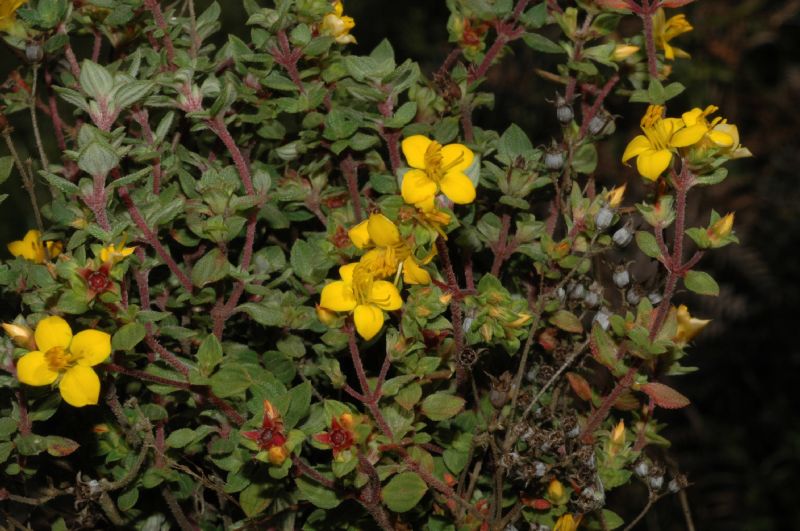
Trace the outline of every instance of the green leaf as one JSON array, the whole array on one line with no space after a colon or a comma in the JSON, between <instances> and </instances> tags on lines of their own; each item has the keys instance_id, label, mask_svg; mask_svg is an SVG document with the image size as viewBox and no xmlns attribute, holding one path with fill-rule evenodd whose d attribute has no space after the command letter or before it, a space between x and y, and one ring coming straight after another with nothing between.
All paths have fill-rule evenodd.
<instances>
[{"instance_id":1,"label":"green leaf","mask_svg":"<svg viewBox=\"0 0 800 531\"><path fill-rule=\"evenodd\" d=\"M573 159L572 164L573 169L578 173L588 174L594 172L598 163L598 154L595 145L591 143L588 143L581 146L576 152Z\"/></svg>"},{"instance_id":2,"label":"green leaf","mask_svg":"<svg viewBox=\"0 0 800 531\"><path fill-rule=\"evenodd\" d=\"M0 157L0 184L6 181L10 175L14 164L13 157L9 156Z\"/></svg>"},{"instance_id":3,"label":"green leaf","mask_svg":"<svg viewBox=\"0 0 800 531\"><path fill-rule=\"evenodd\" d=\"M662 254L654 235L648 232L642 231L636 231L635 237L637 244L642 252L646 255L652 258L659 258Z\"/></svg>"},{"instance_id":4,"label":"green leaf","mask_svg":"<svg viewBox=\"0 0 800 531\"><path fill-rule=\"evenodd\" d=\"M607 509L602 509L602 514L605 525L605 529L610 531L616 529L620 527L624 524L624 521L619 515L612 511Z\"/></svg>"},{"instance_id":5,"label":"green leaf","mask_svg":"<svg viewBox=\"0 0 800 531\"><path fill-rule=\"evenodd\" d=\"M529 138L521 128L515 124L511 124L501 136L497 144L498 158L503 162L507 164L512 164L516 158L529 156L533 150L533 145Z\"/></svg>"},{"instance_id":6,"label":"green leaf","mask_svg":"<svg viewBox=\"0 0 800 531\"><path fill-rule=\"evenodd\" d=\"M97 100L106 101L112 90L113 86L113 78L106 68L89 60L84 60L81 67L80 80L80 84L84 91L91 97Z\"/></svg>"},{"instance_id":7,"label":"green leaf","mask_svg":"<svg viewBox=\"0 0 800 531\"><path fill-rule=\"evenodd\" d=\"M577 316L567 310L559 310L552 315L549 319L550 323L565 331L573 333L583 333L583 327Z\"/></svg>"},{"instance_id":8,"label":"green leaf","mask_svg":"<svg viewBox=\"0 0 800 531\"><path fill-rule=\"evenodd\" d=\"M37 455L46 450L48 447L47 437L34 434L15 437L14 443L20 455L27 456Z\"/></svg>"},{"instance_id":9,"label":"green leaf","mask_svg":"<svg viewBox=\"0 0 800 531\"><path fill-rule=\"evenodd\" d=\"M89 144L81 153L78 159L78 164L79 168L92 176L104 177L119 164L119 158L116 152L109 146L103 143L95 141Z\"/></svg>"},{"instance_id":10,"label":"green leaf","mask_svg":"<svg viewBox=\"0 0 800 531\"><path fill-rule=\"evenodd\" d=\"M112 347L114 350L129 351L133 350L135 346L145 338L146 334L146 330L145 326L137 322L133 322L122 326L112 335Z\"/></svg>"},{"instance_id":11,"label":"green leaf","mask_svg":"<svg viewBox=\"0 0 800 531\"><path fill-rule=\"evenodd\" d=\"M427 486L423 479L415 472L403 472L393 477L383 488L381 494L384 502L390 510L400 513L408 511L415 507L422 498L427 490Z\"/></svg>"},{"instance_id":12,"label":"green leaf","mask_svg":"<svg viewBox=\"0 0 800 531\"><path fill-rule=\"evenodd\" d=\"M686 273L684 280L684 284L686 288L698 294L705 295L715 296L719 295L719 286L715 280L707 273L700 271L693 270Z\"/></svg>"},{"instance_id":13,"label":"green leaf","mask_svg":"<svg viewBox=\"0 0 800 531\"><path fill-rule=\"evenodd\" d=\"M131 509L135 506L138 501L139 497L139 490L137 487L133 487L133 488L120 495L117 499L117 506L121 511L125 512Z\"/></svg>"},{"instance_id":14,"label":"green leaf","mask_svg":"<svg viewBox=\"0 0 800 531\"><path fill-rule=\"evenodd\" d=\"M80 444L73 440L65 437L51 435L46 437L46 449L49 454L55 457L64 457L69 455L76 451L80 446Z\"/></svg>"},{"instance_id":15,"label":"green leaf","mask_svg":"<svg viewBox=\"0 0 800 531\"><path fill-rule=\"evenodd\" d=\"M191 274L191 279L194 285L201 287L216 281L220 280L228 275L231 266L224 254L218 248L214 248L197 262L192 269Z\"/></svg>"},{"instance_id":16,"label":"green leaf","mask_svg":"<svg viewBox=\"0 0 800 531\"><path fill-rule=\"evenodd\" d=\"M241 491L239 495L239 501L242 509L247 517L251 518L261 513L268 508L274 499L267 497L268 489L263 485L253 483Z\"/></svg>"},{"instance_id":17,"label":"green leaf","mask_svg":"<svg viewBox=\"0 0 800 531\"><path fill-rule=\"evenodd\" d=\"M4 463L10 455L14 447L14 443L10 442L0 442L0 463Z\"/></svg>"},{"instance_id":18,"label":"green leaf","mask_svg":"<svg viewBox=\"0 0 800 531\"><path fill-rule=\"evenodd\" d=\"M166 442L167 446L173 448L182 448L188 445L195 439L196 435L194 430L187 428L181 428L170 433L165 442Z\"/></svg>"},{"instance_id":19,"label":"green leaf","mask_svg":"<svg viewBox=\"0 0 800 531\"><path fill-rule=\"evenodd\" d=\"M534 50L539 51L544 53L557 54L565 53L565 50L558 44L537 33L526 33L523 37L524 42L531 48Z\"/></svg>"},{"instance_id":20,"label":"green leaf","mask_svg":"<svg viewBox=\"0 0 800 531\"><path fill-rule=\"evenodd\" d=\"M290 262L293 270L300 279L310 283L316 284L323 281L326 277L329 270L333 263L325 252L317 246L310 243L304 240L297 240L292 247L290 255Z\"/></svg>"},{"instance_id":21,"label":"green leaf","mask_svg":"<svg viewBox=\"0 0 800 531\"><path fill-rule=\"evenodd\" d=\"M209 376L222 360L223 356L223 351L222 346L217 338L213 334L209 334L202 342L197 352L198 363L200 372L205 376Z\"/></svg>"},{"instance_id":22,"label":"green leaf","mask_svg":"<svg viewBox=\"0 0 800 531\"><path fill-rule=\"evenodd\" d=\"M337 494L333 491L311 480L300 477L295 480L299 490L299 497L308 501L317 507L324 509L332 509L338 506L341 502Z\"/></svg>"},{"instance_id":23,"label":"green leaf","mask_svg":"<svg viewBox=\"0 0 800 531\"><path fill-rule=\"evenodd\" d=\"M0 419L0 440L6 440L13 434L17 431L18 427L18 422L10 417L4 417Z\"/></svg>"},{"instance_id":24,"label":"green leaf","mask_svg":"<svg viewBox=\"0 0 800 531\"><path fill-rule=\"evenodd\" d=\"M146 96L154 88L154 83L150 81L132 81L125 82L117 87L113 95L113 100L117 109L123 109L132 105Z\"/></svg>"},{"instance_id":25,"label":"green leaf","mask_svg":"<svg viewBox=\"0 0 800 531\"><path fill-rule=\"evenodd\" d=\"M443 392L437 392L425 398L421 405L422 412L430 419L436 421L445 420L454 416L463 409L465 402L463 398Z\"/></svg>"}]
</instances>

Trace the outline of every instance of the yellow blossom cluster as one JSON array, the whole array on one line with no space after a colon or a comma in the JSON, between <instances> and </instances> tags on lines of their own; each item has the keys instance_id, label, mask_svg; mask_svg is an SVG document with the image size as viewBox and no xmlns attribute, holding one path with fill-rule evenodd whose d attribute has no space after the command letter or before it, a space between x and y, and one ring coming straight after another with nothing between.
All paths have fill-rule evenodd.
<instances>
[{"instance_id":1,"label":"yellow blossom cluster","mask_svg":"<svg viewBox=\"0 0 800 531\"><path fill-rule=\"evenodd\" d=\"M372 339L381 329L385 320L385 312L399 309L403 302L395 283L385 279L402 275L405 284L428 284L431 280L430 274L422 267L432 259L432 253L422 260L417 259L412 239L403 238L396 224L382 213L374 213L347 231L355 248L366 252L358 262L344 265L339 268L340 279L327 284L322 290L318 313L322 321L332 321L332 312L352 312L356 331L365 339ZM442 145L421 135L414 135L402 141L402 150L411 168L404 174L401 193L405 202L417 208L419 222L444 237L444 227L450 223L450 215L436 207L436 195L441 192L456 204L471 203L475 198L475 187L464 172L474 161L474 153L462 144Z\"/></svg>"},{"instance_id":2,"label":"yellow blossom cluster","mask_svg":"<svg viewBox=\"0 0 800 531\"><path fill-rule=\"evenodd\" d=\"M643 134L635 137L627 146L622 158L623 163L636 158L638 172L648 180L655 181L670 167L674 156L682 149L708 150L713 149L719 150L723 155L733 158L748 156L749 152L739 144L739 135L736 126L719 117L709 120L709 116L719 109L711 104L704 109L696 108L682 114L681 118L664 117L664 107L660 105L650 105L640 123Z\"/></svg>"},{"instance_id":3,"label":"yellow blossom cluster","mask_svg":"<svg viewBox=\"0 0 800 531\"><path fill-rule=\"evenodd\" d=\"M323 19L320 28L320 34L331 37L339 44L357 43L355 37L349 33L355 26L354 18L343 15L344 8L341 0L337 0L332 4L333 12L326 14Z\"/></svg>"}]
</instances>

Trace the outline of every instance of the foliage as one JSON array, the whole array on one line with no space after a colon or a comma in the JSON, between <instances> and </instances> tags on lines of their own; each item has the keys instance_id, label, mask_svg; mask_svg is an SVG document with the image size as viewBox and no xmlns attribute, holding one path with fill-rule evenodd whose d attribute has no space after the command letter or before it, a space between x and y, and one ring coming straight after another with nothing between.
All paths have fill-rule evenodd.
<instances>
[{"instance_id":1,"label":"foliage","mask_svg":"<svg viewBox=\"0 0 800 531\"><path fill-rule=\"evenodd\" d=\"M10 152L0 165L3 180L16 168L39 226L8 245L13 258L0 265L0 285L22 308L6 329L0 383L0 458L8 517L34 525L149 528L169 520L182 528L208 527L501 529L526 522L533 528L612 529L639 518L618 516L606 508L606 492L641 480L654 500L685 487L686 479L645 450L667 444L656 408L684 408L690 400L664 381L693 369L681 364L690 341L707 323L672 302L679 286L709 296L720 290L710 274L694 269L706 252L736 241L732 216L711 212L708 227L685 226L690 190L722 182L729 159L747 156L734 125L713 116L714 105L666 116L665 104L685 89L669 79L671 61L683 53L668 42L692 27L663 11L689 2L579 1L567 8L555 2L452 0L448 30L455 47L439 70L427 77L413 60L399 60L386 40L365 57L348 53L354 23L341 3L326 0L276 1L271 8L246 0L248 36L222 32L219 3L197 14L192 0L164 6L154 0L100 1L34 0L10 15L4 39L25 58L14 73L18 90L3 93L2 132ZM551 146L538 146L514 123L501 132L473 124L473 111L494 104L481 86L490 68L513 41L557 58L559 65L541 75L557 85ZM648 190L640 203L625 207L625 185L597 191L598 144L615 138L615 116L603 106L611 92L627 95L644 134L630 140L620 162L634 161ZM23 162L9 121L31 119L39 160ZM660 269L651 279L632 279L626 260L653 261ZM615 29L626 16L642 20L643 33L622 43ZM71 43L85 35L95 40L90 56L79 59ZM48 430L79 410L82 422ZM59 155L45 151L44 134L55 137ZM41 206L36 188L50 192Z\"/></svg>"}]
</instances>

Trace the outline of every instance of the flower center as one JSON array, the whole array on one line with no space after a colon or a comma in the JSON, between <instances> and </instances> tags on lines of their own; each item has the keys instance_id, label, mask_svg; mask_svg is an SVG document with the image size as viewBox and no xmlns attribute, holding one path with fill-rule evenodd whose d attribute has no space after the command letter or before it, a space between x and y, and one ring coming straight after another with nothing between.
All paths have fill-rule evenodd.
<instances>
[{"instance_id":1,"label":"flower center","mask_svg":"<svg viewBox=\"0 0 800 531\"><path fill-rule=\"evenodd\" d=\"M454 160L447 165L443 165L442 145L435 141L432 141L426 150L424 157L425 170L429 178L438 184L448 171L463 161L464 157L463 152Z\"/></svg>"},{"instance_id":2,"label":"flower center","mask_svg":"<svg viewBox=\"0 0 800 531\"><path fill-rule=\"evenodd\" d=\"M666 149L671 135L666 122L662 119L663 106L657 105L651 105L644 116L641 121L641 128L647 138L655 150L661 150Z\"/></svg>"},{"instance_id":3,"label":"flower center","mask_svg":"<svg viewBox=\"0 0 800 531\"><path fill-rule=\"evenodd\" d=\"M368 268L360 264L353 270L352 288L356 301L358 305L367 304L369 301L369 297L374 279Z\"/></svg>"},{"instance_id":4,"label":"flower center","mask_svg":"<svg viewBox=\"0 0 800 531\"><path fill-rule=\"evenodd\" d=\"M74 360L70 353L69 353L62 347L53 347L46 351L44 355L50 369L51 370L57 372L61 372L70 366Z\"/></svg>"}]
</instances>

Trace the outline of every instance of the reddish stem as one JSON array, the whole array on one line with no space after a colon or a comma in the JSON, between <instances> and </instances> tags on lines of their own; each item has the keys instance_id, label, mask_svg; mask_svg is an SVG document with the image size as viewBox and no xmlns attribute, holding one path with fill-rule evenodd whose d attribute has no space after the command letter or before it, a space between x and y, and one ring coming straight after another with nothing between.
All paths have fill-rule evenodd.
<instances>
[{"instance_id":1,"label":"reddish stem","mask_svg":"<svg viewBox=\"0 0 800 531\"><path fill-rule=\"evenodd\" d=\"M508 257L508 248L507 243L510 226L510 216L508 213L504 213L501 222L501 229L498 241L491 247L494 253L494 259L491 268L491 275L498 277L501 266Z\"/></svg>"},{"instance_id":2,"label":"reddish stem","mask_svg":"<svg viewBox=\"0 0 800 531\"><path fill-rule=\"evenodd\" d=\"M360 222L363 218L360 193L358 183L357 171L358 167L358 163L353 159L351 155L348 155L340 164L340 169L345 177L352 204L356 222Z\"/></svg>"},{"instance_id":3,"label":"reddish stem","mask_svg":"<svg viewBox=\"0 0 800 531\"><path fill-rule=\"evenodd\" d=\"M106 370L122 374L161 385L169 386L181 389L191 389L191 384L154 375L140 370L127 368L118 364L108 363L101 366Z\"/></svg>"},{"instance_id":4,"label":"reddish stem","mask_svg":"<svg viewBox=\"0 0 800 531\"><path fill-rule=\"evenodd\" d=\"M593 104L586 115L584 115L579 134L579 138L584 138L587 132L590 122L597 114L604 101L618 81L620 79L618 74L614 74L612 77L608 79L597 96Z\"/></svg>"},{"instance_id":5,"label":"reddish stem","mask_svg":"<svg viewBox=\"0 0 800 531\"><path fill-rule=\"evenodd\" d=\"M159 4L157 0L144 0L144 4L151 13L157 26L163 32L163 40L167 53L167 59L171 68L175 68L175 49L168 30L169 29Z\"/></svg>"},{"instance_id":6,"label":"reddish stem","mask_svg":"<svg viewBox=\"0 0 800 531\"><path fill-rule=\"evenodd\" d=\"M648 68L649 74L652 79L658 79L657 55L653 27L653 15L656 11L658 6L656 1L651 5L650 0L642 0L642 10L638 13L643 22L644 34L648 63Z\"/></svg>"},{"instance_id":7,"label":"reddish stem","mask_svg":"<svg viewBox=\"0 0 800 531\"><path fill-rule=\"evenodd\" d=\"M184 271L177 264L166 249L162 246L156 234L148 227L146 222L131 198L126 186L121 186L117 188L118 194L125 204L132 219L143 235L148 244L152 247L172 272L176 276L183 287L190 293L193 291L193 286L191 281Z\"/></svg>"},{"instance_id":8,"label":"reddish stem","mask_svg":"<svg viewBox=\"0 0 800 531\"><path fill-rule=\"evenodd\" d=\"M462 313L460 292L454 270L451 262L447 245L445 240L441 237L436 240L437 251L444 269L448 283L448 287L453 296L450 301L455 349L455 355L458 356L462 353L464 346L463 313Z\"/></svg>"},{"instance_id":9,"label":"reddish stem","mask_svg":"<svg viewBox=\"0 0 800 531\"><path fill-rule=\"evenodd\" d=\"M252 181L249 165L245 159L235 141L231 135L223 119L218 116L205 122L209 128L218 136L230 153L234 161L235 166L244 186L245 190L248 195L255 195L255 190Z\"/></svg>"}]
</instances>

